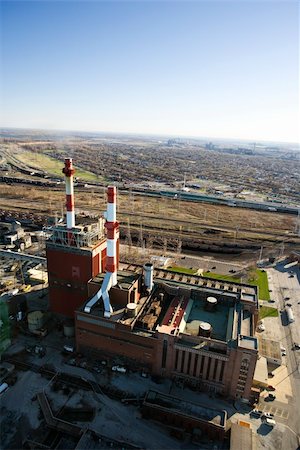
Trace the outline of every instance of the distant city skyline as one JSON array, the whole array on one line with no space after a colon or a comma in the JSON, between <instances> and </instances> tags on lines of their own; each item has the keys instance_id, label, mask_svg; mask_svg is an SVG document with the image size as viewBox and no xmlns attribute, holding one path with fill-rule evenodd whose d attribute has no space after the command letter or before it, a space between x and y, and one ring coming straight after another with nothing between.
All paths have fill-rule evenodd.
<instances>
[{"instance_id":1,"label":"distant city skyline","mask_svg":"<svg viewBox=\"0 0 300 450\"><path fill-rule=\"evenodd\" d=\"M297 1L225 1L157 2L97 1L85 2L15 1L1 1L1 53L0 88L2 108L0 126L7 127L167 136L198 138L280 142L299 142L299 6Z\"/></svg>"}]
</instances>

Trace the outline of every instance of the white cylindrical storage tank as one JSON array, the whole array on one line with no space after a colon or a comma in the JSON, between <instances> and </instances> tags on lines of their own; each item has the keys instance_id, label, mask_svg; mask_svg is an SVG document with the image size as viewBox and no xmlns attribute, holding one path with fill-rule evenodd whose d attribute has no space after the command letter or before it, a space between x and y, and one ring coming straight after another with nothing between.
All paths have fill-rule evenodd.
<instances>
[{"instance_id":1,"label":"white cylindrical storage tank","mask_svg":"<svg viewBox=\"0 0 300 450\"><path fill-rule=\"evenodd\" d=\"M74 322L71 320L66 320L63 325L63 332L65 337L73 337L75 334L75 329Z\"/></svg>"},{"instance_id":2,"label":"white cylindrical storage tank","mask_svg":"<svg viewBox=\"0 0 300 450\"><path fill-rule=\"evenodd\" d=\"M153 287L153 264L151 263L147 263L143 265L144 271L144 281L146 288L150 290L151 291Z\"/></svg>"},{"instance_id":3,"label":"white cylindrical storage tank","mask_svg":"<svg viewBox=\"0 0 300 450\"><path fill-rule=\"evenodd\" d=\"M206 302L206 309L209 311L214 311L216 309L218 301L217 300L215 297L209 296L211 297L207 297Z\"/></svg>"},{"instance_id":4,"label":"white cylindrical storage tank","mask_svg":"<svg viewBox=\"0 0 300 450\"><path fill-rule=\"evenodd\" d=\"M288 320L289 323L293 323L295 321L293 311L291 307L286 307L286 312Z\"/></svg>"},{"instance_id":5,"label":"white cylindrical storage tank","mask_svg":"<svg viewBox=\"0 0 300 450\"><path fill-rule=\"evenodd\" d=\"M201 336L206 337L210 337L212 332L212 327L210 323L206 322L201 322L199 326L199 331L198 335Z\"/></svg>"},{"instance_id":6,"label":"white cylindrical storage tank","mask_svg":"<svg viewBox=\"0 0 300 450\"><path fill-rule=\"evenodd\" d=\"M29 312L27 316L28 323L28 327L29 331L34 331L43 327L45 319L44 314L43 312L39 311L32 311L34 312Z\"/></svg>"},{"instance_id":7,"label":"white cylindrical storage tank","mask_svg":"<svg viewBox=\"0 0 300 450\"><path fill-rule=\"evenodd\" d=\"M137 309L136 311L136 308L137 307L136 303L128 303L126 306L126 312L128 317L135 317Z\"/></svg>"}]
</instances>

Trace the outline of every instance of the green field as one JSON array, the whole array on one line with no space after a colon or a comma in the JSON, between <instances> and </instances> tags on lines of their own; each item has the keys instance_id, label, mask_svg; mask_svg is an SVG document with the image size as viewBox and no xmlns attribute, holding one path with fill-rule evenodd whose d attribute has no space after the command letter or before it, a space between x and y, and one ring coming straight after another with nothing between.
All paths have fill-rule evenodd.
<instances>
[{"instance_id":1,"label":"green field","mask_svg":"<svg viewBox=\"0 0 300 450\"><path fill-rule=\"evenodd\" d=\"M268 307L266 306L261 306L259 310L259 319L262 319L268 317L278 317L278 312L277 308Z\"/></svg>"},{"instance_id":2,"label":"green field","mask_svg":"<svg viewBox=\"0 0 300 450\"><path fill-rule=\"evenodd\" d=\"M256 269L256 270L250 273L248 279L248 284L258 286L259 290L259 299L269 301L270 299L269 288L268 284L267 273L259 269Z\"/></svg>"},{"instance_id":3,"label":"green field","mask_svg":"<svg viewBox=\"0 0 300 450\"><path fill-rule=\"evenodd\" d=\"M267 273L259 269L253 269L248 272L247 276L243 276L242 281L247 284L254 285L258 286L259 290L259 299L269 301L270 299L269 288L268 284ZM205 277L232 282L241 283L241 277L239 276L223 275L210 272L204 272L203 275Z\"/></svg>"},{"instance_id":4,"label":"green field","mask_svg":"<svg viewBox=\"0 0 300 450\"><path fill-rule=\"evenodd\" d=\"M27 151L25 151L16 155L16 158L25 164L33 168L43 170L47 172L52 175L59 177L63 177L62 170L63 166L63 162L44 154ZM99 177L94 173L79 169L76 168L75 177L87 181L101 181Z\"/></svg>"}]
</instances>

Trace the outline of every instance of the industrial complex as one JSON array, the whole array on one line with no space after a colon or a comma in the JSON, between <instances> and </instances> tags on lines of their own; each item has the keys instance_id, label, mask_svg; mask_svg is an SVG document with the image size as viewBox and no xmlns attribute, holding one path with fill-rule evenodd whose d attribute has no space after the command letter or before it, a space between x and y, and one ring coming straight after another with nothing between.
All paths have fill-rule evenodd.
<instances>
[{"instance_id":1,"label":"industrial complex","mask_svg":"<svg viewBox=\"0 0 300 450\"><path fill-rule=\"evenodd\" d=\"M277 339L261 334L265 324L260 318L259 292L257 285L234 282L231 277L220 279L166 268L156 264L160 257L150 259L142 264L120 258L120 227L117 215L117 187L111 186L106 187L106 211L92 222L85 223L75 215L74 170L72 158L66 158L63 170L66 190L66 222L60 221L44 232L45 259L38 254L26 254L21 252L31 245L31 234L23 230L19 222L11 222L4 233L5 250L1 250L1 256L25 261L28 273L48 286L41 291L33 291L33 303L29 306L28 286L23 283L22 292L4 287L4 297L0 300L1 318L0 351L4 361L1 366L3 392L16 382L15 369L26 371L47 378L29 401L37 401L44 420L36 431L21 442L25 447L62 448L58 445L67 445L71 448L94 448L91 442L108 439L106 434L97 434L94 427L87 428L80 425L80 420L68 421L65 417L81 417L95 425L108 420L96 414L97 404L92 396L77 407L64 405L65 400L56 398L53 393L60 389L63 396L67 391L71 405L79 390L100 396L105 403L110 398L138 406L141 417L163 424L173 437L184 440L188 437L193 442L217 442L228 447L231 424L228 414L234 414L228 405L247 405L249 412L262 401L262 392L268 392L267 402L277 397L267 390L275 390L268 379L274 376L272 372L281 367L286 350ZM136 388L140 393L130 393L126 387L112 385L119 376L125 378L138 375L148 388ZM248 443L255 439L247 423L239 419L231 433L231 442L238 442L240 433ZM198 394L205 393L212 399L217 398L225 403L201 403L179 391L185 388ZM19 333L26 337L24 350L16 357L8 351L17 344ZM141 440L132 440L139 443L136 447L120 439L114 441L112 431L110 444L124 448L141 448ZM63 370L65 364L72 369L87 370L88 377ZM293 323L293 310L288 302L285 307L288 323ZM294 253L287 266L287 270L297 264ZM165 383L164 390L155 387L155 380ZM45 423L49 432L43 438L41 430ZM53 355L46 358L50 347L54 349ZM34 358L41 358L41 364L36 364ZM93 378L94 373L99 374L97 382ZM47 267L47 276L41 266ZM32 262L36 268L28 268ZM68 445L64 439L68 435Z\"/></svg>"},{"instance_id":2,"label":"industrial complex","mask_svg":"<svg viewBox=\"0 0 300 450\"><path fill-rule=\"evenodd\" d=\"M106 221L100 220L97 224L84 227L75 225L72 159L66 159L64 171L66 179L67 224L53 227L52 236L46 241L50 311L75 320L76 346L78 352L117 356L125 363L163 377L184 379L186 383L196 387L205 386L212 392L218 392L230 397L256 401L257 390L251 388L258 355L258 343L254 334L258 318L258 299L256 287L229 282L218 282L197 276L183 277L168 271L155 269L151 263L140 266L119 263L119 226L116 216L116 187L107 187L107 210L104 215Z\"/></svg>"}]
</instances>

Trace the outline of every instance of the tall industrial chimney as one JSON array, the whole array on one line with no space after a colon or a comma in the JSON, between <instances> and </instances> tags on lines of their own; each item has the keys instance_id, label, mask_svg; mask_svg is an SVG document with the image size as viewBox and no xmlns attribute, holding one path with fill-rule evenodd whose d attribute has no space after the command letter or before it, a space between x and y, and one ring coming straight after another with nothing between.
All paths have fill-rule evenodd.
<instances>
[{"instance_id":1,"label":"tall industrial chimney","mask_svg":"<svg viewBox=\"0 0 300 450\"><path fill-rule=\"evenodd\" d=\"M117 283L117 233L119 225L116 219L116 186L108 186L107 193L107 201L108 199L107 207L106 222L105 226L107 230L107 245L106 268L106 272L111 273L112 275L111 282L111 286L115 286Z\"/></svg>"},{"instance_id":2,"label":"tall industrial chimney","mask_svg":"<svg viewBox=\"0 0 300 450\"><path fill-rule=\"evenodd\" d=\"M72 158L65 158L65 166L62 171L65 175L66 195L66 207L67 211L66 215L67 221L67 229L70 230L75 227L75 223L74 200L73 176L75 172L75 170L72 163Z\"/></svg>"},{"instance_id":3,"label":"tall industrial chimney","mask_svg":"<svg viewBox=\"0 0 300 450\"><path fill-rule=\"evenodd\" d=\"M104 306L104 317L109 318L113 311L110 303L109 292L110 288L117 284L117 268L118 264L117 257L117 244L119 233L119 223L116 219L116 186L109 186L107 190L107 201L106 221L105 226L107 230L107 244L106 267L106 272L101 287L95 295L85 304L84 312L90 313L93 306L102 298Z\"/></svg>"}]
</instances>

